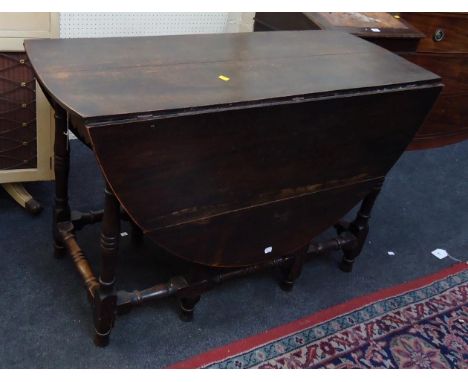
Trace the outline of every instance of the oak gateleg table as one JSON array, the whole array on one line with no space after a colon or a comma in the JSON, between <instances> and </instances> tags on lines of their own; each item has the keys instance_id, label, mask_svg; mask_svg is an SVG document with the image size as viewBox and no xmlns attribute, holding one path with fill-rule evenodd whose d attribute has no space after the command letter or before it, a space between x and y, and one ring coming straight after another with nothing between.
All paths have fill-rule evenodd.
<instances>
[{"instance_id":1,"label":"oak gateleg table","mask_svg":"<svg viewBox=\"0 0 468 382\"><path fill-rule=\"evenodd\" d=\"M332 250L343 250L341 270L350 271L365 242L371 210L387 173L401 155L428 113L442 87L439 77L375 45L345 33L325 31L275 32L122 38L26 40L25 47L38 82L55 111L55 205L53 221L53 238L57 257L69 253L84 282L94 314L96 345L106 346L117 314L126 312L136 305L174 295L178 297L183 319L190 319L200 295L223 281L270 267L279 267L284 275L281 285L286 291L291 289L306 260ZM193 273L176 275L166 282L138 291L117 290L115 277L121 219L127 219L132 223L136 237L147 237L165 250L168 256L181 258L193 267ZM69 147L68 130L93 151L106 183L104 210L90 213L71 212L68 199ZM101 253L99 273L97 277L78 243L76 234L84 225L101 221ZM311 239L333 225L337 231L336 237L319 243ZM349 223L339 220L362 200L356 219Z\"/></svg>"}]
</instances>

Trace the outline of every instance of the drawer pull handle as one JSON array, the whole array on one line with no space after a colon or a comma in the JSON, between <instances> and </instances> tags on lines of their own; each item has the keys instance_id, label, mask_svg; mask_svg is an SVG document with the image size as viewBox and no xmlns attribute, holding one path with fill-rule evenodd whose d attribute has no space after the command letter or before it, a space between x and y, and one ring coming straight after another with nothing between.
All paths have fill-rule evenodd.
<instances>
[{"instance_id":1,"label":"drawer pull handle","mask_svg":"<svg viewBox=\"0 0 468 382\"><path fill-rule=\"evenodd\" d=\"M433 36L434 41L438 42L442 41L445 37L445 32L444 30L439 28L439 29L436 30Z\"/></svg>"}]
</instances>

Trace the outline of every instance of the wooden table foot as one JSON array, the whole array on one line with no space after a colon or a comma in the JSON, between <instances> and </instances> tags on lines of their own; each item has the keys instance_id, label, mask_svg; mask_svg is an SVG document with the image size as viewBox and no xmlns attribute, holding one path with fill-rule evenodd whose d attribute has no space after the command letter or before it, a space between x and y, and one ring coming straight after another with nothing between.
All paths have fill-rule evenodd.
<instances>
[{"instance_id":1,"label":"wooden table foot","mask_svg":"<svg viewBox=\"0 0 468 382\"><path fill-rule=\"evenodd\" d=\"M341 270L346 273L348 273L352 271L354 263L354 259L349 259L344 256L343 257L339 265L340 270Z\"/></svg>"},{"instance_id":2,"label":"wooden table foot","mask_svg":"<svg viewBox=\"0 0 468 382\"><path fill-rule=\"evenodd\" d=\"M188 298L180 298L179 301L180 314L179 315L180 319L185 322L189 322L193 320L194 314L194 310L196 305L200 300L200 296L196 296L198 297Z\"/></svg>"},{"instance_id":3,"label":"wooden table foot","mask_svg":"<svg viewBox=\"0 0 468 382\"><path fill-rule=\"evenodd\" d=\"M108 346L110 337L109 338L109 334L106 335L105 333L104 335L97 333L95 333L94 339L93 341L96 346L100 347L104 347Z\"/></svg>"},{"instance_id":4,"label":"wooden table foot","mask_svg":"<svg viewBox=\"0 0 468 382\"><path fill-rule=\"evenodd\" d=\"M293 258L292 261L286 263L281 266L282 276L280 283L280 287L283 291L288 292L292 291L295 282L299 277L302 271L303 265L304 265L307 253L307 248L301 250L300 253Z\"/></svg>"},{"instance_id":5,"label":"wooden table foot","mask_svg":"<svg viewBox=\"0 0 468 382\"><path fill-rule=\"evenodd\" d=\"M63 258L66 254L66 247L59 241L55 239L54 241L53 254L55 258L60 259L58 258Z\"/></svg>"},{"instance_id":6,"label":"wooden table foot","mask_svg":"<svg viewBox=\"0 0 468 382\"><path fill-rule=\"evenodd\" d=\"M291 292L293 289L294 285L294 281L292 281L284 279L279 282L279 285L282 290L286 292Z\"/></svg>"},{"instance_id":7,"label":"wooden table foot","mask_svg":"<svg viewBox=\"0 0 468 382\"><path fill-rule=\"evenodd\" d=\"M95 329L94 343L98 346L103 347L109 345L109 337L115 321L115 317L117 298L115 294L103 292L101 290L97 290L94 297L93 309Z\"/></svg>"}]
</instances>

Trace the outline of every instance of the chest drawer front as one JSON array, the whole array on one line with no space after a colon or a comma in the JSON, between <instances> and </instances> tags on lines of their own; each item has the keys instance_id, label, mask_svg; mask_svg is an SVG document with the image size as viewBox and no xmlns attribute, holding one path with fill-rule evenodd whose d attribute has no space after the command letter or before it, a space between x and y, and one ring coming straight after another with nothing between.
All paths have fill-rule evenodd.
<instances>
[{"instance_id":1,"label":"chest drawer front","mask_svg":"<svg viewBox=\"0 0 468 382\"><path fill-rule=\"evenodd\" d=\"M36 151L36 114L35 81L32 70L25 53L0 52L0 170L35 168L37 164Z\"/></svg>"},{"instance_id":2,"label":"chest drawer front","mask_svg":"<svg viewBox=\"0 0 468 382\"><path fill-rule=\"evenodd\" d=\"M420 41L418 48L418 52L468 52L468 14L460 13L403 13L402 17L427 36Z\"/></svg>"},{"instance_id":3,"label":"chest drawer front","mask_svg":"<svg viewBox=\"0 0 468 382\"><path fill-rule=\"evenodd\" d=\"M444 87L431 112L422 127L418 132L416 139L432 139L441 141L450 138L455 142L468 136L468 99L468 54L461 54L411 53L402 55L406 59L441 76L443 80Z\"/></svg>"}]
</instances>

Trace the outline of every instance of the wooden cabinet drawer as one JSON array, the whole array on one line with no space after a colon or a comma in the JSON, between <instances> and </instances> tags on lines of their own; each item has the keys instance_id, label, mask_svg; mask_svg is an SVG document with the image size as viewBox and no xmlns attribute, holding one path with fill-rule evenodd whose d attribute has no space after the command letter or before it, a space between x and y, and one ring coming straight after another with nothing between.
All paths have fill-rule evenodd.
<instances>
[{"instance_id":1,"label":"wooden cabinet drawer","mask_svg":"<svg viewBox=\"0 0 468 382\"><path fill-rule=\"evenodd\" d=\"M399 54L406 59L437 74L442 77L444 86L443 94L451 95L468 94L468 54L460 54L414 53Z\"/></svg>"},{"instance_id":2,"label":"wooden cabinet drawer","mask_svg":"<svg viewBox=\"0 0 468 382\"><path fill-rule=\"evenodd\" d=\"M420 41L418 48L418 52L468 52L468 13L402 13L401 17L427 36Z\"/></svg>"},{"instance_id":3,"label":"wooden cabinet drawer","mask_svg":"<svg viewBox=\"0 0 468 382\"><path fill-rule=\"evenodd\" d=\"M443 81L444 87L432 110L417 135L412 148L425 147L435 147L442 143L445 144L456 142L460 140L468 138L468 54L430 53L408 53L400 55L406 59L441 76ZM435 143L427 145L431 141Z\"/></svg>"}]
</instances>

